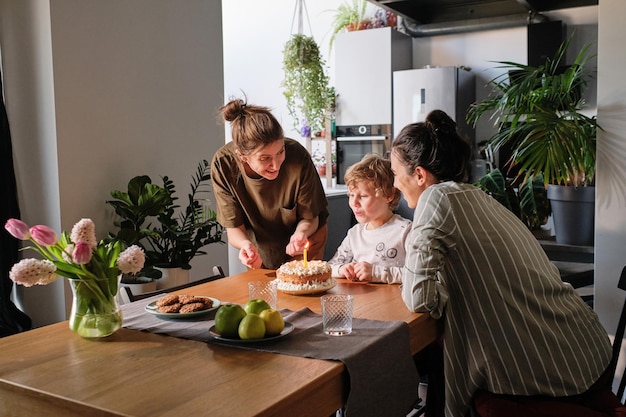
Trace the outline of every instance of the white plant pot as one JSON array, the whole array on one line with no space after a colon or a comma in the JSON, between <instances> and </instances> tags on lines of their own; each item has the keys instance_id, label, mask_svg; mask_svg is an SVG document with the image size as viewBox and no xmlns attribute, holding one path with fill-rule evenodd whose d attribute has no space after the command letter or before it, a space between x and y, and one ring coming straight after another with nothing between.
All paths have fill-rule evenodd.
<instances>
[{"instance_id":1,"label":"white plant pot","mask_svg":"<svg viewBox=\"0 0 626 417\"><path fill-rule=\"evenodd\" d=\"M157 290L157 282L158 281L143 277L138 277L138 281L142 281L135 283L126 283L124 282L120 283L120 288L125 287L129 287L134 295L155 291ZM124 304L124 299L120 296L120 292L118 291L118 304Z\"/></svg>"},{"instance_id":2,"label":"white plant pot","mask_svg":"<svg viewBox=\"0 0 626 417\"><path fill-rule=\"evenodd\" d=\"M162 272L162 277L156 281L157 285L157 289L166 289L180 285L188 283L190 280L190 270L179 268L156 268Z\"/></svg>"}]
</instances>

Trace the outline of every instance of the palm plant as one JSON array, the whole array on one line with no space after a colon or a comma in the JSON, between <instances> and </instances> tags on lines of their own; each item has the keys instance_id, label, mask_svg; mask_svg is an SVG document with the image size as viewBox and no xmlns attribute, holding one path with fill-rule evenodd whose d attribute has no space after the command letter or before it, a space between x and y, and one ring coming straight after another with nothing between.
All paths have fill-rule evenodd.
<instances>
[{"instance_id":1,"label":"palm plant","mask_svg":"<svg viewBox=\"0 0 626 417\"><path fill-rule=\"evenodd\" d=\"M470 108L467 117L468 122L474 125L485 113L493 112L491 117L501 129L488 141L495 151L508 144L513 151L508 165L519 167L519 175L528 178L543 175L545 185L549 184L583 186L594 184L596 152L596 131L599 127L595 118L586 116L580 112L585 103L581 95L587 84L587 75L583 70L589 58L589 45L584 46L578 54L572 65L564 67L566 52L571 41L571 37L560 46L553 59L548 59L545 64L535 67L507 61L500 62L501 68L510 70L488 82L495 88L493 94Z\"/></svg>"}]
</instances>

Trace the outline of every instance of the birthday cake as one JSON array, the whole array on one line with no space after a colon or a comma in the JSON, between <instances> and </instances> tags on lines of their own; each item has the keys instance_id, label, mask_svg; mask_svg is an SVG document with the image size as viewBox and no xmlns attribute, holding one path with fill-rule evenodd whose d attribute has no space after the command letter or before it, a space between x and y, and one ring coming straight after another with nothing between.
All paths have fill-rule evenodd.
<instances>
[{"instance_id":1,"label":"birthday cake","mask_svg":"<svg viewBox=\"0 0 626 417\"><path fill-rule=\"evenodd\" d=\"M322 292L335 286L336 282L331 276L332 270L327 261L316 260L308 261L305 266L304 260L296 260L285 263L276 271L277 281L277 288L283 292L304 293Z\"/></svg>"}]
</instances>

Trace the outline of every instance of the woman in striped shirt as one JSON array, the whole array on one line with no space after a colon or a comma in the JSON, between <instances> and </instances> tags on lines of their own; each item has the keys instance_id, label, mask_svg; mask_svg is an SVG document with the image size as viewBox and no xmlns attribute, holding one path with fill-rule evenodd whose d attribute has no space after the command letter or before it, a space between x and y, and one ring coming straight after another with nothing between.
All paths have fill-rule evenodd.
<instances>
[{"instance_id":1,"label":"woman in striped shirt","mask_svg":"<svg viewBox=\"0 0 626 417\"><path fill-rule=\"evenodd\" d=\"M511 401L559 397L566 401L579 401L580 394L595 390L610 361L611 348L608 336L595 314L568 284L563 283L558 270L550 261L534 236L518 218L486 193L466 182L471 147L457 132L455 123L444 111L434 110L423 122L407 125L394 140L391 153L391 163L395 178L394 185L402 191L409 207L415 207L412 229L406 244L407 251L401 295L408 308L416 312L427 312L436 319L445 318L444 336L445 412L446 417L467 416L476 394L486 392L492 398L504 398ZM520 413L528 412L516 402L511 402ZM506 415L516 416L514 409Z\"/></svg>"}]
</instances>

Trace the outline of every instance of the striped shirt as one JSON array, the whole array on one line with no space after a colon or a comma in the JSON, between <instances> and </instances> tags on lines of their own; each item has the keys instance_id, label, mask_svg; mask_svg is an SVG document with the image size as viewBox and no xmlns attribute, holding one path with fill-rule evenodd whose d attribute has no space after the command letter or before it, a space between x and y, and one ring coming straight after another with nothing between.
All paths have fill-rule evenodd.
<instances>
[{"instance_id":1,"label":"striped shirt","mask_svg":"<svg viewBox=\"0 0 626 417\"><path fill-rule=\"evenodd\" d=\"M469 184L446 182L428 187L421 195L416 207L412 230L407 240L406 268L403 276L402 295L404 302L414 312L428 312L435 318L445 317L444 369L446 381L446 417L463 417L468 410L473 396L478 388L497 394L567 396L582 393L596 381L609 364L612 349L608 336L594 312L583 302L570 285L563 283L558 270L550 261L532 233L513 214L484 192Z\"/></svg>"}]
</instances>

